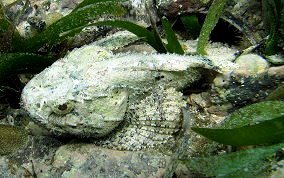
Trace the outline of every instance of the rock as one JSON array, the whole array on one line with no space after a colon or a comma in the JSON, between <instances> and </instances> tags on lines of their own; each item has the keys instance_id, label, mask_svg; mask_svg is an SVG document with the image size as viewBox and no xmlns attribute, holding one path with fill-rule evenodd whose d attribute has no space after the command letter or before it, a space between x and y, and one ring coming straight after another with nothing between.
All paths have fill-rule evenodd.
<instances>
[{"instance_id":1,"label":"rock","mask_svg":"<svg viewBox=\"0 0 284 178\"><path fill-rule=\"evenodd\" d=\"M233 107L231 103L226 103L228 104L220 105L214 105L208 108L208 112L212 114L214 114L218 116L227 116L228 114L229 109L232 109Z\"/></svg>"},{"instance_id":2,"label":"rock","mask_svg":"<svg viewBox=\"0 0 284 178\"><path fill-rule=\"evenodd\" d=\"M49 173L52 168L51 163L56 150L62 143L55 139L50 137L38 136L33 136L29 140L27 145L24 149L20 150L13 154L4 157L0 157L0 178L5 177L11 173L17 177L23 177L23 174L29 177L48 177ZM9 166L8 168L4 168L7 163Z\"/></svg>"},{"instance_id":3,"label":"rock","mask_svg":"<svg viewBox=\"0 0 284 178\"><path fill-rule=\"evenodd\" d=\"M10 177L14 178L25 177L49 177L51 168L52 170L51 163L56 150L62 143L53 138L49 137L37 136L31 136L25 148L18 151L10 155L4 156L0 156L0 177Z\"/></svg>"},{"instance_id":4,"label":"rock","mask_svg":"<svg viewBox=\"0 0 284 178\"><path fill-rule=\"evenodd\" d=\"M255 76L259 74L263 73L268 70L269 65L267 61L265 59L258 55L254 54L244 54L246 55L241 55L241 56L237 58L235 62L239 65L239 70L235 71L238 74L245 76Z\"/></svg>"},{"instance_id":5,"label":"rock","mask_svg":"<svg viewBox=\"0 0 284 178\"><path fill-rule=\"evenodd\" d=\"M282 79L284 79L284 65L276 67L270 67L268 70L268 75L273 78Z\"/></svg>"},{"instance_id":6,"label":"rock","mask_svg":"<svg viewBox=\"0 0 284 178\"><path fill-rule=\"evenodd\" d=\"M269 178L278 178L283 177L284 173L284 161L283 159L275 163L271 166L272 170L271 175L270 173ZM279 152L283 152L283 148L279 150Z\"/></svg>"},{"instance_id":7,"label":"rock","mask_svg":"<svg viewBox=\"0 0 284 178\"><path fill-rule=\"evenodd\" d=\"M279 65L283 65L284 63L284 56L279 54L274 55L268 56L267 57L268 61L272 63L272 64Z\"/></svg>"},{"instance_id":8,"label":"rock","mask_svg":"<svg viewBox=\"0 0 284 178\"><path fill-rule=\"evenodd\" d=\"M28 171L21 167L13 163L8 159L4 157L0 157L0 177L3 178L7 177L12 178L27 177L32 176Z\"/></svg>"},{"instance_id":9,"label":"rock","mask_svg":"<svg viewBox=\"0 0 284 178\"><path fill-rule=\"evenodd\" d=\"M280 86L284 77L284 66L272 67L269 68L268 62L263 58L255 54L246 54L241 56L236 59L236 63L237 67L231 71L228 71L217 75L213 82L211 91L208 91L212 105L207 111L212 114L217 114L226 115L226 112L222 111L233 111L235 106L242 106L249 103L254 103L266 99L266 97L278 87ZM272 95L281 95L282 91L278 90ZM223 108L223 106L229 106L228 103L232 103L232 108L228 107Z\"/></svg>"},{"instance_id":10,"label":"rock","mask_svg":"<svg viewBox=\"0 0 284 178\"><path fill-rule=\"evenodd\" d=\"M146 152L126 151L121 151L105 149L100 147L97 147L92 144L72 144L61 146L57 151L55 155L53 163L53 167L51 175L57 177L67 178L72 177L93 177L94 175L97 177L162 177L163 174L168 163L169 163L170 157L159 153Z\"/></svg>"},{"instance_id":11,"label":"rock","mask_svg":"<svg viewBox=\"0 0 284 178\"><path fill-rule=\"evenodd\" d=\"M208 0L201 1L199 0L160 0L156 2L159 7L160 12L164 15L169 16L175 16L180 15L181 12L185 13L194 13L204 11L207 9L210 4L210 1Z\"/></svg>"},{"instance_id":12,"label":"rock","mask_svg":"<svg viewBox=\"0 0 284 178\"><path fill-rule=\"evenodd\" d=\"M211 104L210 102L208 93L202 92L204 93L198 94L191 94L189 98L191 101L200 106L203 108L209 107Z\"/></svg>"}]
</instances>

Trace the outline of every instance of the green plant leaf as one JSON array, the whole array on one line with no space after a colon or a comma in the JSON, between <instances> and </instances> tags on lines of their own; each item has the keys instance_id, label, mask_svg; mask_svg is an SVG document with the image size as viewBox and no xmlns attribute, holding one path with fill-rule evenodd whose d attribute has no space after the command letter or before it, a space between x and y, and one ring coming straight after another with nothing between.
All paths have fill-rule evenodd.
<instances>
[{"instance_id":1,"label":"green plant leaf","mask_svg":"<svg viewBox=\"0 0 284 178\"><path fill-rule=\"evenodd\" d=\"M284 101L263 101L265 102L261 102L250 105L239 109L233 112L229 117L224 120L224 123L222 123L221 128L228 129L237 128L242 127L248 125L252 125L263 122L264 121L279 117L284 115L284 109L283 104L284 106Z\"/></svg>"},{"instance_id":2,"label":"green plant leaf","mask_svg":"<svg viewBox=\"0 0 284 178\"><path fill-rule=\"evenodd\" d=\"M65 33L74 29L77 29L86 25L90 22L97 18L99 15L110 14L117 16L125 14L125 10L118 1L108 1L97 2L84 7L77 10L62 18L51 25L45 30L41 33L40 33L29 39L27 39L20 49L17 50L20 51L35 52L40 48L45 45L51 46L60 41L65 40L62 37Z\"/></svg>"},{"instance_id":3,"label":"green plant leaf","mask_svg":"<svg viewBox=\"0 0 284 178\"><path fill-rule=\"evenodd\" d=\"M249 177L247 178L263 175L265 175L265 172L270 168L270 164L268 160L276 151L284 146L284 142L280 144L270 146L251 149L244 150L232 153L221 155L208 157L196 158L192 157L184 162L187 166L189 170L203 174L207 176L222 177L226 177L230 178L237 177L235 178L242 177L242 178Z\"/></svg>"},{"instance_id":4,"label":"green plant leaf","mask_svg":"<svg viewBox=\"0 0 284 178\"><path fill-rule=\"evenodd\" d=\"M203 25L202 26L198 41L197 48L197 53L198 53L202 55L206 55L206 53L205 48L208 42L210 35L211 32L214 28L218 21L220 16L221 16L225 5L227 1L228 0L214 0L209 9Z\"/></svg>"},{"instance_id":5,"label":"green plant leaf","mask_svg":"<svg viewBox=\"0 0 284 178\"><path fill-rule=\"evenodd\" d=\"M199 36L201 28L201 26L196 15L184 15L180 17L181 20L186 30L193 38L194 39L195 39Z\"/></svg>"},{"instance_id":6,"label":"green plant leaf","mask_svg":"<svg viewBox=\"0 0 284 178\"><path fill-rule=\"evenodd\" d=\"M222 129L218 128L217 129L205 128L192 128L192 130L210 139L218 142L223 144L237 146L251 145L266 144L276 143L284 140L284 101L267 101L265 102L259 103L243 108L236 112L231 115L224 124Z\"/></svg>"},{"instance_id":7,"label":"green plant leaf","mask_svg":"<svg viewBox=\"0 0 284 178\"><path fill-rule=\"evenodd\" d=\"M13 50L14 46L22 41L23 39L16 30L16 28L14 24L7 19L6 19L3 8L0 3L0 52L9 52Z\"/></svg>"},{"instance_id":8,"label":"green plant leaf","mask_svg":"<svg viewBox=\"0 0 284 178\"><path fill-rule=\"evenodd\" d=\"M262 144L276 143L284 140L284 116L282 116L271 120L262 122L262 123L250 126L245 126L240 128L232 129L221 129L199 128L192 128L192 130L210 139L218 142L223 144L237 146L255 145Z\"/></svg>"},{"instance_id":9,"label":"green plant leaf","mask_svg":"<svg viewBox=\"0 0 284 178\"><path fill-rule=\"evenodd\" d=\"M172 29L171 24L166 18L162 18L162 23L163 27L166 37L167 41L166 48L168 52L173 53L180 54L184 54L184 51L177 38L174 31Z\"/></svg>"},{"instance_id":10,"label":"green plant leaf","mask_svg":"<svg viewBox=\"0 0 284 178\"><path fill-rule=\"evenodd\" d=\"M6 155L12 153L16 151L25 145L28 140L28 135L26 131L22 128L15 127L13 126L0 124L0 146L1 144L0 151L0 155Z\"/></svg>"},{"instance_id":11,"label":"green plant leaf","mask_svg":"<svg viewBox=\"0 0 284 178\"><path fill-rule=\"evenodd\" d=\"M154 31L150 31L145 28L134 23L128 21L118 20L108 20L110 21L105 21L97 22L90 25L105 25L114 27L121 28L125 29L133 33L139 37L154 48L156 50L160 53L167 53L167 51L165 47L158 34Z\"/></svg>"},{"instance_id":12,"label":"green plant leaf","mask_svg":"<svg viewBox=\"0 0 284 178\"><path fill-rule=\"evenodd\" d=\"M38 72L42 70L46 67L52 64L55 60L55 59L38 55L37 54L19 53L3 53L1 54L0 55L0 80L1 82L5 80L8 76L12 74L16 74L20 72L27 72L25 71L34 72Z\"/></svg>"}]
</instances>

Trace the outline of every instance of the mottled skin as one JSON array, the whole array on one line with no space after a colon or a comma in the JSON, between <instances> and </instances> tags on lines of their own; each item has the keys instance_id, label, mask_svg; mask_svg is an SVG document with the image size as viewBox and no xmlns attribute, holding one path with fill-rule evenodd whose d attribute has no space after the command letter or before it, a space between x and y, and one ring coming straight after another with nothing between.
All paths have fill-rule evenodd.
<instances>
[{"instance_id":1,"label":"mottled skin","mask_svg":"<svg viewBox=\"0 0 284 178\"><path fill-rule=\"evenodd\" d=\"M218 70L210 59L198 56L182 56L171 54L145 54L131 53L114 55L109 51L99 46L97 42L74 50L65 57L59 60L36 76L27 84L22 93L22 100L23 106L34 120L43 125L51 131L57 134L65 134L81 136L87 136L104 139L99 139L98 144L117 149L136 150L155 146L173 140L174 134L180 129L182 122L181 109L185 104L179 91L183 88L199 78L201 74L200 71L205 68L208 69Z\"/></svg>"}]
</instances>

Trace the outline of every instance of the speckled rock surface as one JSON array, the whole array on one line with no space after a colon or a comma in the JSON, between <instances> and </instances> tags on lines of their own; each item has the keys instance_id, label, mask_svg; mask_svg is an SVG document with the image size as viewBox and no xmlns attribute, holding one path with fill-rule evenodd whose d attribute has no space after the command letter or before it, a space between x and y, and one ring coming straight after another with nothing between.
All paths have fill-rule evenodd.
<instances>
[{"instance_id":1,"label":"speckled rock surface","mask_svg":"<svg viewBox=\"0 0 284 178\"><path fill-rule=\"evenodd\" d=\"M271 178L278 178L283 177L284 173L284 160L280 160L282 161L276 162L278 163L273 166L273 170L270 176L268 177Z\"/></svg>"},{"instance_id":2,"label":"speckled rock surface","mask_svg":"<svg viewBox=\"0 0 284 178\"><path fill-rule=\"evenodd\" d=\"M0 177L5 177L14 178L23 177L27 176L28 177L32 175L28 172L28 171L23 168L19 167L15 164L12 163L12 161L4 157L0 157Z\"/></svg>"},{"instance_id":3,"label":"speckled rock surface","mask_svg":"<svg viewBox=\"0 0 284 178\"><path fill-rule=\"evenodd\" d=\"M55 152L62 143L54 138L46 136L30 136L28 143L25 147L12 154L0 157L0 177L13 177L17 178L22 177L34 177L43 173L49 174L52 168L51 164L54 156Z\"/></svg>"},{"instance_id":4,"label":"speckled rock surface","mask_svg":"<svg viewBox=\"0 0 284 178\"><path fill-rule=\"evenodd\" d=\"M107 149L86 143L63 143L53 138L46 136L31 136L29 143L26 147L11 155L4 156L0 156L0 177L18 178L23 177L47 177L45 178L58 177L74 178L81 177L93 177L94 175L97 177L150 177L162 177L163 174L171 159L171 154L167 152L167 153L152 151L122 151Z\"/></svg>"},{"instance_id":5,"label":"speckled rock surface","mask_svg":"<svg viewBox=\"0 0 284 178\"><path fill-rule=\"evenodd\" d=\"M165 168L169 162L170 157L159 153L144 152L140 152L118 151L105 149L95 146L91 144L69 144L71 145L66 145L59 148L56 153L52 165L53 167L51 175L56 176L67 178L74 177L91 177L95 175L98 177L150 177L160 177L163 175Z\"/></svg>"}]
</instances>

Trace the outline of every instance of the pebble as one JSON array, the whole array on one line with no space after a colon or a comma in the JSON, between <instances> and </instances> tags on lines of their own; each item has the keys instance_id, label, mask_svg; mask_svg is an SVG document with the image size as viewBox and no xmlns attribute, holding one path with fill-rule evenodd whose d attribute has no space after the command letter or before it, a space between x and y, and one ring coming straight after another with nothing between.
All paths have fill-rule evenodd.
<instances>
[{"instance_id":1,"label":"pebble","mask_svg":"<svg viewBox=\"0 0 284 178\"><path fill-rule=\"evenodd\" d=\"M267 56L267 60L273 64L278 65L284 65L284 56L280 55L281 54L277 54L275 55Z\"/></svg>"},{"instance_id":2,"label":"pebble","mask_svg":"<svg viewBox=\"0 0 284 178\"><path fill-rule=\"evenodd\" d=\"M244 54L246 55L242 55L236 59L235 64L236 62L239 66L239 69L235 71L236 73L241 75L244 76L256 76L259 74L266 72L269 67L269 65L267 61L265 59L258 55L254 54Z\"/></svg>"},{"instance_id":3,"label":"pebble","mask_svg":"<svg viewBox=\"0 0 284 178\"><path fill-rule=\"evenodd\" d=\"M56 176L64 178L75 177L92 177L96 174L96 177L162 177L165 171L166 166L168 165L171 157L160 153L144 152L123 151L111 150L97 147L92 144L68 144L60 147L56 152L53 162L53 168L51 173L52 177L56 177Z\"/></svg>"},{"instance_id":4,"label":"pebble","mask_svg":"<svg viewBox=\"0 0 284 178\"><path fill-rule=\"evenodd\" d=\"M271 77L279 79L284 79L284 65L276 67L270 67L268 70L268 75Z\"/></svg>"}]
</instances>

